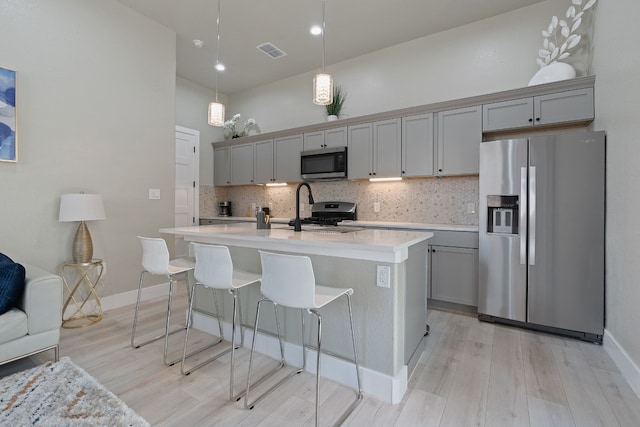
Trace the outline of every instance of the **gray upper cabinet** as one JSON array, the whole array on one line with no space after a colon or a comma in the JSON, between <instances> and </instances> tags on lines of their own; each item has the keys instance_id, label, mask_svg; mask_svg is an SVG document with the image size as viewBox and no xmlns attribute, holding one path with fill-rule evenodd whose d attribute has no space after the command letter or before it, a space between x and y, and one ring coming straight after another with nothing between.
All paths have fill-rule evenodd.
<instances>
[{"instance_id":1,"label":"gray upper cabinet","mask_svg":"<svg viewBox=\"0 0 640 427\"><path fill-rule=\"evenodd\" d=\"M436 175L443 176L479 174L479 148L482 141L482 106L477 106L438 112L437 145L437 166Z\"/></svg>"},{"instance_id":2,"label":"gray upper cabinet","mask_svg":"<svg viewBox=\"0 0 640 427\"><path fill-rule=\"evenodd\" d=\"M255 142L254 151L254 184L263 184L273 182L275 181L274 164L274 142L272 138L267 140Z\"/></svg>"},{"instance_id":3,"label":"gray upper cabinet","mask_svg":"<svg viewBox=\"0 0 640 427\"><path fill-rule=\"evenodd\" d=\"M274 182L301 182L300 159L300 154L303 148L303 134L293 135L274 139L274 162L275 171Z\"/></svg>"},{"instance_id":4,"label":"gray upper cabinet","mask_svg":"<svg viewBox=\"0 0 640 427\"><path fill-rule=\"evenodd\" d=\"M434 145L433 113L419 115L406 117L402 118L402 176L406 177L427 176L433 176L433 172L434 156L433 158Z\"/></svg>"},{"instance_id":5,"label":"gray upper cabinet","mask_svg":"<svg viewBox=\"0 0 640 427\"><path fill-rule=\"evenodd\" d=\"M483 105L483 132L525 128L535 126L545 126L586 122L594 119L594 107L593 88L585 88L575 90L555 93L506 101Z\"/></svg>"},{"instance_id":6,"label":"gray upper cabinet","mask_svg":"<svg viewBox=\"0 0 640 427\"><path fill-rule=\"evenodd\" d=\"M241 185L252 184L254 180L254 144L249 143L247 144L243 144L231 146L231 185Z\"/></svg>"},{"instance_id":7,"label":"gray upper cabinet","mask_svg":"<svg viewBox=\"0 0 640 427\"><path fill-rule=\"evenodd\" d=\"M304 133L303 145L304 151L335 147L347 147L347 126L344 127L334 128L321 131Z\"/></svg>"},{"instance_id":8,"label":"gray upper cabinet","mask_svg":"<svg viewBox=\"0 0 640 427\"><path fill-rule=\"evenodd\" d=\"M214 185L219 186L226 186L231 184L230 175L230 147L218 147L214 149Z\"/></svg>"},{"instance_id":9,"label":"gray upper cabinet","mask_svg":"<svg viewBox=\"0 0 640 427\"><path fill-rule=\"evenodd\" d=\"M401 119L397 118L359 125L349 126L348 131L348 178L353 179L363 179L379 177L401 177Z\"/></svg>"},{"instance_id":10,"label":"gray upper cabinet","mask_svg":"<svg viewBox=\"0 0 640 427\"><path fill-rule=\"evenodd\" d=\"M370 178L373 159L373 123L367 123L348 127L348 177L351 179L359 179Z\"/></svg>"}]
</instances>

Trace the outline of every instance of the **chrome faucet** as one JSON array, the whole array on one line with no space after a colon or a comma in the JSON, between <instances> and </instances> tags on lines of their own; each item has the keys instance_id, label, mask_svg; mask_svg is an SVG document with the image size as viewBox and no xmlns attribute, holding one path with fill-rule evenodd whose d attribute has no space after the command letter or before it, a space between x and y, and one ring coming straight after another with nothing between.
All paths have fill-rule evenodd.
<instances>
[{"instance_id":1,"label":"chrome faucet","mask_svg":"<svg viewBox=\"0 0 640 427\"><path fill-rule=\"evenodd\" d=\"M314 201L310 185L306 182L302 182L297 186L296 193L296 215L294 223L294 232L298 232L302 231L301 225L300 212L300 190L302 186L306 186L308 190L309 200L309 205L314 204Z\"/></svg>"}]
</instances>

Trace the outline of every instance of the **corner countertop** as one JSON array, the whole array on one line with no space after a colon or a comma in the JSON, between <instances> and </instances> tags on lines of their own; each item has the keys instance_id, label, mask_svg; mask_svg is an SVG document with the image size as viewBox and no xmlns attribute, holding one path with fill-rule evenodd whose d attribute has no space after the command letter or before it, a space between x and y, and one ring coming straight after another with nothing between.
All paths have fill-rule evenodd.
<instances>
[{"instance_id":1,"label":"corner countertop","mask_svg":"<svg viewBox=\"0 0 640 427\"><path fill-rule=\"evenodd\" d=\"M477 225L434 224L405 222L373 221L343 221L339 226L344 226L385 229L411 230L422 231L448 231L471 232L478 232L479 228ZM219 217L203 218L208 219L235 222L255 222L255 218L251 217L234 216L230 217ZM271 222L275 224L287 224L291 218L271 218Z\"/></svg>"},{"instance_id":2,"label":"corner countertop","mask_svg":"<svg viewBox=\"0 0 640 427\"><path fill-rule=\"evenodd\" d=\"M186 241L190 241L271 250L275 250L353 259L358 259L394 263L401 263L407 259L409 248L433 237L433 233L426 231L370 229L359 229L343 233L316 226L303 227L308 231L294 232L287 224L273 223L271 229L257 229L255 224L246 221L222 224L159 229L161 233L171 234L183 236Z\"/></svg>"}]
</instances>

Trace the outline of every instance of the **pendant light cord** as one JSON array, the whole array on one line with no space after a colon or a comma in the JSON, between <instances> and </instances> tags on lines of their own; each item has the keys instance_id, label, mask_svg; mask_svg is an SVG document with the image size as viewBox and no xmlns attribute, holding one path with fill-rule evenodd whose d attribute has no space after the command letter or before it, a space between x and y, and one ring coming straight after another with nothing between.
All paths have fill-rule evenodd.
<instances>
[{"instance_id":1,"label":"pendant light cord","mask_svg":"<svg viewBox=\"0 0 640 427\"><path fill-rule=\"evenodd\" d=\"M215 99L218 103L218 76L219 72L218 68L219 64L219 56L220 34L220 20L221 2L222 1L218 0L217 11L216 30L217 28L216 49L216 64L215 68L216 72L215 77Z\"/></svg>"},{"instance_id":2,"label":"pendant light cord","mask_svg":"<svg viewBox=\"0 0 640 427\"><path fill-rule=\"evenodd\" d=\"M325 71L325 36L326 32L325 17L325 0L322 0L322 26L323 24L322 31L322 66L323 74Z\"/></svg>"}]
</instances>

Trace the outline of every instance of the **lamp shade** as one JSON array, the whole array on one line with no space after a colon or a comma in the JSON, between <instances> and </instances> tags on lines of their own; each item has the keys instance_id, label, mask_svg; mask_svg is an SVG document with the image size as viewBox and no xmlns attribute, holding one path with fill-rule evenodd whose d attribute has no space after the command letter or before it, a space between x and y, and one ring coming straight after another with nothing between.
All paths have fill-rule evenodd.
<instances>
[{"instance_id":1,"label":"lamp shade","mask_svg":"<svg viewBox=\"0 0 640 427\"><path fill-rule=\"evenodd\" d=\"M104 208L102 196L99 194L92 194L77 193L73 194L65 194L61 196L59 218L59 222L82 221L104 220L106 218Z\"/></svg>"},{"instance_id":2,"label":"lamp shade","mask_svg":"<svg viewBox=\"0 0 640 427\"><path fill-rule=\"evenodd\" d=\"M313 82L313 103L319 105L330 105L333 101L333 80L331 75L322 73L315 76Z\"/></svg>"},{"instance_id":3,"label":"lamp shade","mask_svg":"<svg viewBox=\"0 0 640 427\"><path fill-rule=\"evenodd\" d=\"M208 124L212 126L220 127L224 126L225 109L224 104L217 102L212 102L209 104L208 117Z\"/></svg>"}]
</instances>

